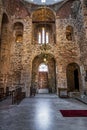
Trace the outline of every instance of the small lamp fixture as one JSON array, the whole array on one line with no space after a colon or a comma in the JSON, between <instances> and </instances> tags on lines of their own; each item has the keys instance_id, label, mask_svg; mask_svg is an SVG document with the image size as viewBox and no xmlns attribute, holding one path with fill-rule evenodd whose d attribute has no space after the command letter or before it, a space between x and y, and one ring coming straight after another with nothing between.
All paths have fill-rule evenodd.
<instances>
[{"instance_id":1,"label":"small lamp fixture","mask_svg":"<svg viewBox=\"0 0 87 130\"><path fill-rule=\"evenodd\" d=\"M43 61L46 65L48 62L48 56L49 55L45 54L43 56Z\"/></svg>"},{"instance_id":2,"label":"small lamp fixture","mask_svg":"<svg viewBox=\"0 0 87 130\"><path fill-rule=\"evenodd\" d=\"M43 61L44 59L44 63L45 62L48 60L44 57Z\"/></svg>"}]
</instances>

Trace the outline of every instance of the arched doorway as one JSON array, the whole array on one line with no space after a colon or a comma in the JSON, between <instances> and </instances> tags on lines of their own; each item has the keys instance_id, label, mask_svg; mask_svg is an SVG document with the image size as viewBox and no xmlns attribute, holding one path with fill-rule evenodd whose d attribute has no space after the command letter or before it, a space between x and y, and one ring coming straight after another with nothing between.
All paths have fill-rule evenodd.
<instances>
[{"instance_id":1,"label":"arched doorway","mask_svg":"<svg viewBox=\"0 0 87 130\"><path fill-rule=\"evenodd\" d=\"M78 65L79 64L73 63L72 63L68 65L67 68L67 81L68 91L72 92L75 91L80 91L80 69Z\"/></svg>"},{"instance_id":2,"label":"arched doorway","mask_svg":"<svg viewBox=\"0 0 87 130\"><path fill-rule=\"evenodd\" d=\"M32 86L36 87L37 91L37 92L44 93L50 93L48 92L52 93L55 93L56 91L56 70L55 72L56 68L56 65L54 57L52 55L48 54L45 55L47 59L47 61L44 61L44 54L39 54L41 55L36 56L33 61L32 64L32 79L31 86L34 87Z\"/></svg>"},{"instance_id":3,"label":"arched doorway","mask_svg":"<svg viewBox=\"0 0 87 130\"><path fill-rule=\"evenodd\" d=\"M44 63L43 63L39 65L38 74L38 93L48 93L49 92L48 89L49 89L48 86L48 65Z\"/></svg>"}]
</instances>

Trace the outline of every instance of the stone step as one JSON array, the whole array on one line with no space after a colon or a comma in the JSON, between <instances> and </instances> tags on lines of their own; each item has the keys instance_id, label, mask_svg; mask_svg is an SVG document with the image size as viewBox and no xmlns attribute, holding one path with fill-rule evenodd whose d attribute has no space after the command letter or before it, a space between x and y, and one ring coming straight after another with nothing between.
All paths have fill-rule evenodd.
<instances>
[{"instance_id":1,"label":"stone step","mask_svg":"<svg viewBox=\"0 0 87 130\"><path fill-rule=\"evenodd\" d=\"M49 90L47 89L38 89L38 93L41 94L45 94L49 93Z\"/></svg>"},{"instance_id":2,"label":"stone step","mask_svg":"<svg viewBox=\"0 0 87 130\"><path fill-rule=\"evenodd\" d=\"M80 96L80 92L69 92L68 95L70 97L75 97Z\"/></svg>"},{"instance_id":3,"label":"stone step","mask_svg":"<svg viewBox=\"0 0 87 130\"><path fill-rule=\"evenodd\" d=\"M86 104L87 104L87 96L83 95L82 95L78 97L75 97L75 99L76 99Z\"/></svg>"}]
</instances>

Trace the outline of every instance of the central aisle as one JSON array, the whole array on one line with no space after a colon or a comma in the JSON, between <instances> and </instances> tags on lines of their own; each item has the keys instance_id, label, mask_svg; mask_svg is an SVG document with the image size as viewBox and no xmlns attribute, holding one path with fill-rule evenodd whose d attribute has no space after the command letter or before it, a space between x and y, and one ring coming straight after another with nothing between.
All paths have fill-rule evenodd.
<instances>
[{"instance_id":1,"label":"central aisle","mask_svg":"<svg viewBox=\"0 0 87 130\"><path fill-rule=\"evenodd\" d=\"M0 110L0 130L76 130L74 129L81 130L87 130L87 118L85 117L79 117L67 118L62 116L60 112L60 109L87 109L87 105L84 104L74 99L61 99L57 97L59 96L52 94L38 94L34 97L29 98L25 98L19 105L11 105L10 108L2 110Z\"/></svg>"}]
</instances>

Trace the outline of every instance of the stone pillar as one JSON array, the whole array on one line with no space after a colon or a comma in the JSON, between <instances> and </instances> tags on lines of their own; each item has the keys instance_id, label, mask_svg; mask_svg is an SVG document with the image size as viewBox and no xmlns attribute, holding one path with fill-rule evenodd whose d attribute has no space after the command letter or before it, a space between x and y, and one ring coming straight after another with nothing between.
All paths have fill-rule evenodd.
<instances>
[{"instance_id":1,"label":"stone pillar","mask_svg":"<svg viewBox=\"0 0 87 130\"><path fill-rule=\"evenodd\" d=\"M31 78L31 71L32 73L31 69L32 71L31 66L31 62L29 62L29 63L23 66L23 68L21 76L21 83L24 84L23 89L24 92L26 92L26 97L29 97L30 96L30 92L31 80L32 76Z\"/></svg>"},{"instance_id":2,"label":"stone pillar","mask_svg":"<svg viewBox=\"0 0 87 130\"><path fill-rule=\"evenodd\" d=\"M2 5L1 0L0 1L0 60L1 58L1 31L2 19ZM1 65L0 67L1 69ZM1 63L0 62L0 64L1 64ZM1 71L1 70L0 69L0 71Z\"/></svg>"},{"instance_id":3,"label":"stone pillar","mask_svg":"<svg viewBox=\"0 0 87 130\"><path fill-rule=\"evenodd\" d=\"M67 84L66 71L64 70L67 70L63 68L63 65L59 65L58 67L57 74L57 95L58 93L58 88L67 88Z\"/></svg>"},{"instance_id":4,"label":"stone pillar","mask_svg":"<svg viewBox=\"0 0 87 130\"><path fill-rule=\"evenodd\" d=\"M81 74L82 84L81 95L84 95L85 87L85 75L84 66L82 66L84 65L80 66L80 70Z\"/></svg>"},{"instance_id":5,"label":"stone pillar","mask_svg":"<svg viewBox=\"0 0 87 130\"><path fill-rule=\"evenodd\" d=\"M32 60L31 59L33 55L32 54L33 48L31 47L32 45L31 40L32 40L31 36L32 38L32 19L28 17L24 20L24 26L23 41L24 41L23 44L23 48L22 61L23 71L22 69L22 74L21 83L22 81L25 85L26 98L27 97L31 96L30 95L30 91L31 81L32 65Z\"/></svg>"}]
</instances>

